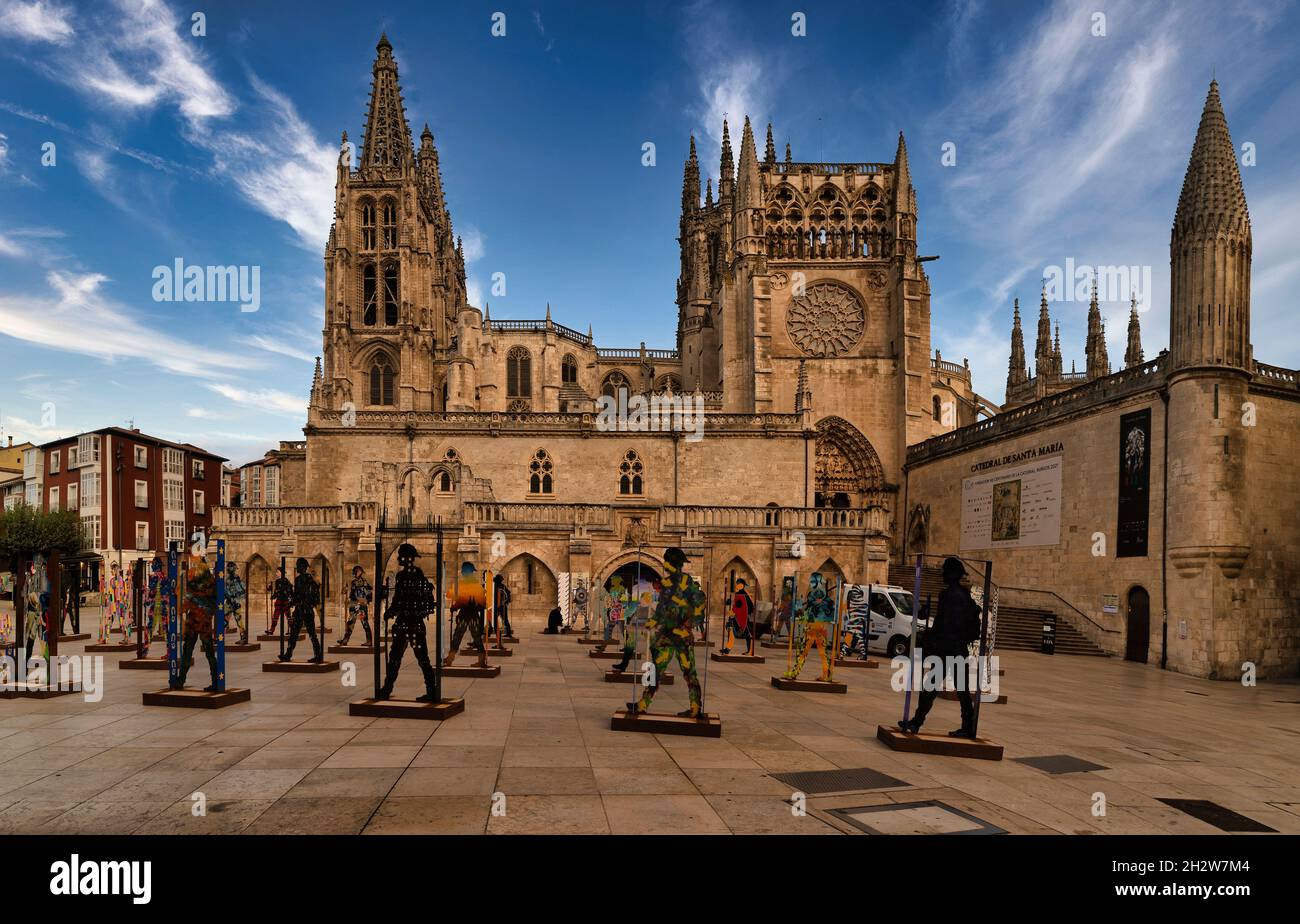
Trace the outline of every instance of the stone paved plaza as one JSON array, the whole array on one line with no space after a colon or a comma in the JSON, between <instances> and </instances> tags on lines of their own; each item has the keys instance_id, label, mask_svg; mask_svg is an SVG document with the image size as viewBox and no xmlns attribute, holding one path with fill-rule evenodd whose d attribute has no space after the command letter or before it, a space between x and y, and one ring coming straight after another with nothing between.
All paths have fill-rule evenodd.
<instances>
[{"instance_id":1,"label":"stone paved plaza","mask_svg":"<svg viewBox=\"0 0 1300 924\"><path fill-rule=\"evenodd\" d=\"M1214 683L1117 660L1010 652L1001 658L1008 704L983 706L980 733L1006 745L1001 763L893 753L875 740L876 725L899 719L901 697L890 690L890 670L840 670L850 689L845 696L776 692L768 678L784 667L785 653L768 651L767 665L708 664L706 705L724 720L719 740L612 732L609 715L630 697L631 685L602 682L607 661L593 660L573 636L547 636L526 622L516 627L522 640L496 680L446 680L448 694L465 696L466 712L444 723L348 717L347 702L369 693L370 664L358 661L358 687L342 687L340 675L270 675L260 669L275 650L227 655L231 686L251 686L253 702L216 711L142 707L141 692L165 685L165 672L119 670L108 655L103 701L88 704L79 697L0 701L0 833L106 833L853 833L858 829L827 811L934 800L1010 833L1217 833L1218 829L1162 802L1160 798L1209 800L1281 832L1300 833L1300 686ZM906 785L809 797L804 818L791 811L792 786L772 774L869 767ZM942 829L956 815L925 808L877 825L880 830ZM1015 759L1065 754L1108 769L1052 774ZM958 724L957 704L940 700L927 729L944 732ZM686 686L661 687L654 711L682 709ZM417 695L419 672L408 654L397 694ZM207 815L192 816L192 793L207 798ZM1091 812L1097 791L1108 800L1104 818ZM504 815L492 815L493 792L504 794ZM207 681L201 660L190 680Z\"/></svg>"}]
</instances>

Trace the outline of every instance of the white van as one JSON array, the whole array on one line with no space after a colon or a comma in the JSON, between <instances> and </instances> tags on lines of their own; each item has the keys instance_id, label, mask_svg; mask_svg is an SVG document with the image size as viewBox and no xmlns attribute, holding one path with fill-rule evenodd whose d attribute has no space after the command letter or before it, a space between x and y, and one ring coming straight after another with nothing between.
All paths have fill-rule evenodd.
<instances>
[{"instance_id":1,"label":"white van","mask_svg":"<svg viewBox=\"0 0 1300 924\"><path fill-rule=\"evenodd\" d=\"M867 584L844 584L840 600L843 630L841 641L841 656L864 658L870 653L885 654L891 657L906 656L911 648L913 593L898 586ZM918 621L918 633L923 631L929 623L923 611Z\"/></svg>"}]
</instances>

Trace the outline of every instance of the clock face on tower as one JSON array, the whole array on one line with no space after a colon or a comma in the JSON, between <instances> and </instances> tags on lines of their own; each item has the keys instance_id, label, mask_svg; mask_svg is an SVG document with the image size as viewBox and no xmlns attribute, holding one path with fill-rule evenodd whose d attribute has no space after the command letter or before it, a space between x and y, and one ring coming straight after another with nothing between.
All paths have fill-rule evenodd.
<instances>
[{"instance_id":1,"label":"clock face on tower","mask_svg":"<svg viewBox=\"0 0 1300 924\"><path fill-rule=\"evenodd\" d=\"M860 340L865 328L865 313L861 302L849 288L833 283L818 283L808 287L803 294L794 297L787 316L787 331L791 339L803 352L815 357L835 357L845 354Z\"/></svg>"}]
</instances>

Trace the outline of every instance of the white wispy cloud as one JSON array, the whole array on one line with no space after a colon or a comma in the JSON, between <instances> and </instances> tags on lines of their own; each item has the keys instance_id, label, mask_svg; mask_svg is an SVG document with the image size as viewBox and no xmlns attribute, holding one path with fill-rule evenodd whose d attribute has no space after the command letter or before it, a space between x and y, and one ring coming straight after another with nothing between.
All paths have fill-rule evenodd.
<instances>
[{"instance_id":1,"label":"white wispy cloud","mask_svg":"<svg viewBox=\"0 0 1300 924\"><path fill-rule=\"evenodd\" d=\"M284 341L258 334L236 337L237 342L271 353L285 356L308 363L314 363L315 356L304 350L297 349Z\"/></svg>"},{"instance_id":2,"label":"white wispy cloud","mask_svg":"<svg viewBox=\"0 0 1300 924\"><path fill-rule=\"evenodd\" d=\"M206 384L208 388L226 400L248 407L255 408L271 413L305 419L307 403L305 398L274 389L249 389L229 383L213 382Z\"/></svg>"},{"instance_id":3,"label":"white wispy cloud","mask_svg":"<svg viewBox=\"0 0 1300 924\"><path fill-rule=\"evenodd\" d=\"M477 228L466 224L461 231L461 240L463 247L465 261L467 265L482 259L486 251L486 236Z\"/></svg>"},{"instance_id":4,"label":"white wispy cloud","mask_svg":"<svg viewBox=\"0 0 1300 924\"><path fill-rule=\"evenodd\" d=\"M75 353L110 361L127 359L144 361L165 371L188 376L210 377L256 367L249 359L222 351L207 343L195 344L166 334L160 324L148 324L136 318L127 307L100 292L108 277L101 274L52 271L45 276L52 292L44 296L0 295L0 334L59 351Z\"/></svg>"},{"instance_id":5,"label":"white wispy cloud","mask_svg":"<svg viewBox=\"0 0 1300 924\"><path fill-rule=\"evenodd\" d=\"M297 233L300 244L316 252L323 248L334 214L334 191L338 154L336 147L319 141L288 98L253 76L249 77L260 105L255 113L261 124L259 133L229 130L207 124L188 133L189 140L211 153L217 173L233 183L248 204L272 218L283 220Z\"/></svg>"},{"instance_id":6,"label":"white wispy cloud","mask_svg":"<svg viewBox=\"0 0 1300 924\"><path fill-rule=\"evenodd\" d=\"M736 10L728 11L707 0L698 0L682 12L685 41L685 58L695 73L698 96L688 107L687 113L702 134L697 143L703 176L715 176L720 159L723 118L727 119L732 137L733 155L738 158L744 117L750 116L760 159L762 155L764 116L770 106L768 87L780 84L781 67L752 48L738 44L726 18Z\"/></svg>"},{"instance_id":7,"label":"white wispy cloud","mask_svg":"<svg viewBox=\"0 0 1300 924\"><path fill-rule=\"evenodd\" d=\"M74 30L69 21L69 13L60 6L45 0L33 0L27 3L20 0L0 0L0 35L8 35L25 41L46 43L65 44L74 36Z\"/></svg>"},{"instance_id":8,"label":"white wispy cloud","mask_svg":"<svg viewBox=\"0 0 1300 924\"><path fill-rule=\"evenodd\" d=\"M39 65L51 79L67 84L98 106L135 114L171 108L181 119L183 139L211 158L211 171L234 187L248 206L272 218L286 222L304 246L318 252L325 242L333 215L333 188L337 149L319 140L288 98L250 73L247 78L253 92L245 99L220 80L202 46L188 39L188 20L159 0L117 0L111 9L78 13L87 23L84 29L65 35L62 47ZM117 143L101 128L95 128L89 138L100 150L83 147L77 163L83 173L109 201L131 214L133 197L122 191L122 182L107 153L116 153L165 172L190 170L164 158ZM58 126L54 120L7 102L0 106L25 118Z\"/></svg>"}]
</instances>

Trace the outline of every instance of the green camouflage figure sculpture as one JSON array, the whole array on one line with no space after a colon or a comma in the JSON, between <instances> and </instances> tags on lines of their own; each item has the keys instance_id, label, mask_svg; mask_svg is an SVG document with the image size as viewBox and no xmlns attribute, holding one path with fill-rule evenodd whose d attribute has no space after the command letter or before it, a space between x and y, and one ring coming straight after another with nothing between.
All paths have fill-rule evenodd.
<instances>
[{"instance_id":1,"label":"green camouflage figure sculpture","mask_svg":"<svg viewBox=\"0 0 1300 924\"><path fill-rule=\"evenodd\" d=\"M695 665L694 629L703 625L706 597L699 585L683 568L688 556L679 548L672 547L665 551L666 573L656 609L646 623L654 669L654 681L675 659L688 684L690 708L677 715L692 718L699 717L702 706L702 691ZM657 688L657 682L648 683L639 702L626 704L629 715L648 712Z\"/></svg>"}]
</instances>

